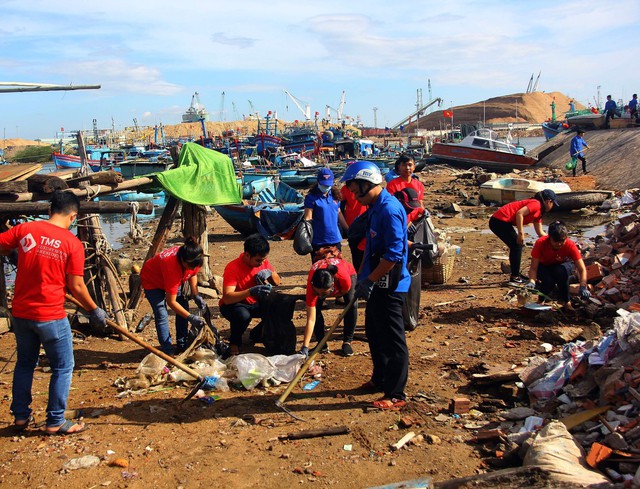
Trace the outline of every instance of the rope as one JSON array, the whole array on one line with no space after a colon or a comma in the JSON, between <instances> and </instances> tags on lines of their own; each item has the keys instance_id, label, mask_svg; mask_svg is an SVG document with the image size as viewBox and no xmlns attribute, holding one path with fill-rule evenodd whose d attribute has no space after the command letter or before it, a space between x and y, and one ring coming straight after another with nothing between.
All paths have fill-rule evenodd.
<instances>
[{"instance_id":1,"label":"rope","mask_svg":"<svg viewBox=\"0 0 640 489\"><path fill-rule=\"evenodd\" d=\"M87 186L86 189L87 192L86 199L88 201L92 200L94 198L100 193L101 189L101 185L97 183L97 188L93 194L92 186Z\"/></svg>"},{"instance_id":2,"label":"rope","mask_svg":"<svg viewBox=\"0 0 640 489\"><path fill-rule=\"evenodd\" d=\"M139 203L134 201L131 205L130 226L129 235L134 242L134 243L138 243L144 239L143 230L137 219L138 212L139 208Z\"/></svg>"}]
</instances>

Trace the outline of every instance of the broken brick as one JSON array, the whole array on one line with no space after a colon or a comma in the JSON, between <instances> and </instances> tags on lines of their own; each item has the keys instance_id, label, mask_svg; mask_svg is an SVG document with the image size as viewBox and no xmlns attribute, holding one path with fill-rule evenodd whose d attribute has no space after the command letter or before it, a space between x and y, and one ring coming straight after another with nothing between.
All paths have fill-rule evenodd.
<instances>
[{"instance_id":1,"label":"broken brick","mask_svg":"<svg viewBox=\"0 0 640 489\"><path fill-rule=\"evenodd\" d=\"M470 400L466 398L455 398L451 400L450 410L454 414L467 414L470 410Z\"/></svg>"},{"instance_id":2,"label":"broken brick","mask_svg":"<svg viewBox=\"0 0 640 489\"><path fill-rule=\"evenodd\" d=\"M591 468L596 468L599 463L605 460L610 457L613 452L614 451L610 448L597 442L592 445L587 458L587 463Z\"/></svg>"}]
</instances>

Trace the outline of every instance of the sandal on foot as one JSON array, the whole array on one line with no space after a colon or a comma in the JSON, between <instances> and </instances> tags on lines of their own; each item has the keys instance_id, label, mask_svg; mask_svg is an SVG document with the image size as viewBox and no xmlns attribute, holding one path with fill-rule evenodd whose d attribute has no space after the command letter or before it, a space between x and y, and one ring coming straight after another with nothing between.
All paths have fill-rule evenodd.
<instances>
[{"instance_id":1,"label":"sandal on foot","mask_svg":"<svg viewBox=\"0 0 640 489\"><path fill-rule=\"evenodd\" d=\"M390 410L395 411L400 409L407 404L405 400L397 399L381 399L376 401L373 401L372 406L375 408L383 410Z\"/></svg>"},{"instance_id":2,"label":"sandal on foot","mask_svg":"<svg viewBox=\"0 0 640 489\"><path fill-rule=\"evenodd\" d=\"M34 416L30 415L28 419L24 420L15 420L13 426L13 431L17 433L21 433L25 431L29 426L30 425L35 424ZM23 422L18 422L21 421Z\"/></svg>"},{"instance_id":3,"label":"sandal on foot","mask_svg":"<svg viewBox=\"0 0 640 489\"><path fill-rule=\"evenodd\" d=\"M48 428L44 430L46 434L51 436L58 435L71 435L80 433L87 430L89 427L82 422L74 422L69 420L65 420L63 424L59 426L57 430L51 432ZM69 431L75 426L79 426L79 428L72 431Z\"/></svg>"}]
</instances>

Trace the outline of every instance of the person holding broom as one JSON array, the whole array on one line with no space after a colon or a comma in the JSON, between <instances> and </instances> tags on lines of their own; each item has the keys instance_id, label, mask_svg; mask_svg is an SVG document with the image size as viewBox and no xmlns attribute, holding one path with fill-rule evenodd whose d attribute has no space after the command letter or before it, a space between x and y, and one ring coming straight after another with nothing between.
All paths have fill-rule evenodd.
<instances>
[{"instance_id":1,"label":"person holding broom","mask_svg":"<svg viewBox=\"0 0 640 489\"><path fill-rule=\"evenodd\" d=\"M584 154L584 150L590 148L584 139L585 130L581 129L578 129L576 135L572 139L570 145L570 154L573 159L582 161L582 170L584 175L588 174L587 167L587 162L586 158ZM573 161L572 164L573 177L576 177L577 165L577 161Z\"/></svg>"}]
</instances>

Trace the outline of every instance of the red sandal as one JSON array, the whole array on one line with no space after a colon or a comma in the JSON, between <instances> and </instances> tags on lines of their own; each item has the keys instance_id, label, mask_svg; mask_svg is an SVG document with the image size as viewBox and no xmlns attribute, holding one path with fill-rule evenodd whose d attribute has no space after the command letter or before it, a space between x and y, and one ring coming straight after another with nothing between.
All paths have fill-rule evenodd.
<instances>
[{"instance_id":1,"label":"red sandal","mask_svg":"<svg viewBox=\"0 0 640 489\"><path fill-rule=\"evenodd\" d=\"M383 398L372 403L373 407L378 409L396 411L402 408L407 405L407 401L400 399L389 399Z\"/></svg>"}]
</instances>

